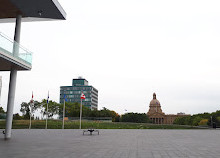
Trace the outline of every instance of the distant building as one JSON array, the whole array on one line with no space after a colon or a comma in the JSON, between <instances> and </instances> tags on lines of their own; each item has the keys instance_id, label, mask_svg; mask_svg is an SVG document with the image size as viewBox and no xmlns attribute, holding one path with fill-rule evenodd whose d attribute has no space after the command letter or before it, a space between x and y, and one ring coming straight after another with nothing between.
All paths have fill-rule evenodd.
<instances>
[{"instance_id":1,"label":"distant building","mask_svg":"<svg viewBox=\"0 0 220 158\"><path fill-rule=\"evenodd\" d=\"M67 102L75 102L80 103L81 101L80 97L82 92L85 94L86 99L84 100L83 101L83 105L87 107L88 107L93 110L98 108L98 90L92 86L90 85L88 85L88 81L85 79L79 77L78 79L73 79L72 82L72 86L61 86L60 89L60 103L64 103L64 95L66 95Z\"/></svg>"},{"instance_id":2,"label":"distant building","mask_svg":"<svg viewBox=\"0 0 220 158\"><path fill-rule=\"evenodd\" d=\"M153 98L150 103L149 110L147 114L149 118L152 122L152 123L159 124L173 124L174 121L177 117L190 116L186 114L181 112L182 113L172 114L167 114L163 113L161 107L160 102L156 99L156 95L154 92L153 97Z\"/></svg>"}]
</instances>

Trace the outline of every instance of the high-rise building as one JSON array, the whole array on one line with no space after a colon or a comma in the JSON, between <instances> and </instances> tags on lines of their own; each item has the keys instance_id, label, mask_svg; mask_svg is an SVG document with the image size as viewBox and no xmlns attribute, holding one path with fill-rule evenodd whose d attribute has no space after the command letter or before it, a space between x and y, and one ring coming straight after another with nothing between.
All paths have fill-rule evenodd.
<instances>
[{"instance_id":1,"label":"high-rise building","mask_svg":"<svg viewBox=\"0 0 220 158\"><path fill-rule=\"evenodd\" d=\"M98 108L98 90L92 86L88 84L88 82L87 80L80 77L77 79L73 79L72 82L72 86L61 86L60 89L60 103L64 103L64 94L66 97L66 101L69 102L73 102L80 103L81 101L80 96L81 98L81 93L83 92L86 98L87 99L83 100L83 105L87 107L88 107L93 110Z\"/></svg>"}]
</instances>

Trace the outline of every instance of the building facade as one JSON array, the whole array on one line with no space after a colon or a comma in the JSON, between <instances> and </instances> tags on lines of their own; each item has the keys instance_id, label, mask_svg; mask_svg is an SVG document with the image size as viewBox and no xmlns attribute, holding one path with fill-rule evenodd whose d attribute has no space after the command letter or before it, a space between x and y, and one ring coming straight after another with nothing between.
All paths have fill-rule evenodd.
<instances>
[{"instance_id":1,"label":"building facade","mask_svg":"<svg viewBox=\"0 0 220 158\"><path fill-rule=\"evenodd\" d=\"M93 110L98 108L98 90L92 86L88 84L88 82L87 80L82 78L77 78L79 79L73 79L72 82L72 86L61 86L60 89L60 103L64 103L64 94L66 97L66 102L80 103L81 101L80 96L81 98L81 93L83 92L86 98L87 99L83 100L83 105Z\"/></svg>"},{"instance_id":2,"label":"building facade","mask_svg":"<svg viewBox=\"0 0 220 158\"><path fill-rule=\"evenodd\" d=\"M152 123L159 124L173 124L174 121L177 117L190 116L183 113L171 114L166 114L163 112L162 111L160 103L157 99L156 96L155 92L153 95L153 99L151 101L149 106L149 110L147 114L149 118L152 122Z\"/></svg>"}]
</instances>

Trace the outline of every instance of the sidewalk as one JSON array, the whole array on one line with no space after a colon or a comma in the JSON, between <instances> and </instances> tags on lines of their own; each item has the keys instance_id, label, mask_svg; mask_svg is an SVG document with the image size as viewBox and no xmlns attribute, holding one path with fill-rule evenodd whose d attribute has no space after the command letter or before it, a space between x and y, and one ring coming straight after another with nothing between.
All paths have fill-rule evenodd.
<instances>
[{"instance_id":1,"label":"sidewalk","mask_svg":"<svg viewBox=\"0 0 220 158\"><path fill-rule=\"evenodd\" d=\"M6 142L3 138L3 134L0 134L0 158L9 158L33 158L37 157L54 158L143 158L176 158L180 157L197 158L220 158L220 130L143 130L117 129L113 130L101 129L99 135L96 134L92 135L83 135L83 130L70 129L64 130L59 129L53 130L52 129L46 130L41 129L37 130L35 129L31 130L25 129L27 130L13 130L12 139Z\"/></svg>"}]
</instances>

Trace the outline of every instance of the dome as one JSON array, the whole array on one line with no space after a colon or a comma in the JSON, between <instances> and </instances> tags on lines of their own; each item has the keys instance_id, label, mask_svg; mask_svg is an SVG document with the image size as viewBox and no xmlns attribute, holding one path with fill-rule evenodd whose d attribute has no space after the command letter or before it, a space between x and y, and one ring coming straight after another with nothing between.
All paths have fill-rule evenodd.
<instances>
[{"instance_id":1,"label":"dome","mask_svg":"<svg viewBox=\"0 0 220 158\"><path fill-rule=\"evenodd\" d=\"M150 103L150 106L160 106L160 102L156 99L156 95L157 94L153 93L153 98Z\"/></svg>"},{"instance_id":2,"label":"dome","mask_svg":"<svg viewBox=\"0 0 220 158\"><path fill-rule=\"evenodd\" d=\"M160 106L160 102L156 99L152 99L154 100L151 100L150 105L151 105L158 106L156 105Z\"/></svg>"},{"instance_id":3,"label":"dome","mask_svg":"<svg viewBox=\"0 0 220 158\"><path fill-rule=\"evenodd\" d=\"M154 92L153 97L153 98L150 103L149 110L147 114L147 115L152 116L156 114L157 115L161 115L159 116L164 115L165 115L162 111L160 103L156 98L156 94Z\"/></svg>"}]
</instances>

